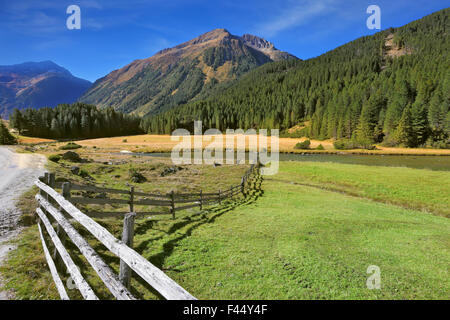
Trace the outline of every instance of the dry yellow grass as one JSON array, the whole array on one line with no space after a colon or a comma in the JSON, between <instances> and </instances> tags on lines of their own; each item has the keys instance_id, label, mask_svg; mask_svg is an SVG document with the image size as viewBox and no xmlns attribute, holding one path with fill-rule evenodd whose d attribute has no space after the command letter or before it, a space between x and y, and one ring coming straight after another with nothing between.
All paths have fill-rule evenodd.
<instances>
[{"instance_id":1,"label":"dry yellow grass","mask_svg":"<svg viewBox=\"0 0 450 320\"><path fill-rule=\"evenodd\" d=\"M135 136L130 136L84 140L75 142L83 146L90 147L96 146L99 149L107 149L113 151L129 150L136 152L170 152L173 147L177 145L180 141L171 141L171 135L137 135ZM313 153L347 153L368 154L421 155L450 155L450 150L441 149L409 148L392 148L377 146L377 150L366 150L362 149L346 150L336 150L331 139L322 141L316 140L311 140L311 148L315 148L321 144L325 150L295 150L294 147L296 143L306 140L306 138L279 138L279 151L285 153L302 153L306 152ZM203 141L203 148L211 143ZM270 141L268 145L270 148Z\"/></svg>"},{"instance_id":2,"label":"dry yellow grass","mask_svg":"<svg viewBox=\"0 0 450 320\"><path fill-rule=\"evenodd\" d=\"M18 136L18 140L19 144L33 144L44 143L48 142L49 143L57 141L55 140L42 138L30 137L22 136Z\"/></svg>"}]
</instances>

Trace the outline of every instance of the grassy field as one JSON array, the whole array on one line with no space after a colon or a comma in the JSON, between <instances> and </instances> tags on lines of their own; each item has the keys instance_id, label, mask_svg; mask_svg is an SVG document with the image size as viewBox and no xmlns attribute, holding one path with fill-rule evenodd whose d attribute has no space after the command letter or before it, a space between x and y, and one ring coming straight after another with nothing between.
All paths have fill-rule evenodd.
<instances>
[{"instance_id":1,"label":"grassy field","mask_svg":"<svg viewBox=\"0 0 450 320\"><path fill-rule=\"evenodd\" d=\"M137 135L135 136L105 138L77 141L78 144L88 147L95 147L99 150L107 150L112 151L129 150L135 152L170 152L175 145L179 143L178 141L171 141L171 135ZM280 152L291 153L302 153L306 152L313 153L346 153L369 154L403 154L407 155L411 154L432 155L450 155L450 150L439 149L409 148L392 148L377 146L377 150L365 150L361 149L349 150L336 150L333 145L333 141L329 140L322 141L316 140L311 140L311 150L298 150L294 149L295 144L307 138L279 138L279 146ZM320 144L323 146L325 150L312 150ZM209 143L205 142L204 147Z\"/></svg>"},{"instance_id":2,"label":"grassy field","mask_svg":"<svg viewBox=\"0 0 450 320\"><path fill-rule=\"evenodd\" d=\"M450 171L436 171L398 167L387 167L347 164L304 162L300 163L292 162L284 162L279 175L272 177L268 177L268 180L277 180L293 182L297 184L317 187L334 191L338 191L360 197L397 205L417 210L421 210L438 215L450 217Z\"/></svg>"},{"instance_id":3,"label":"grassy field","mask_svg":"<svg viewBox=\"0 0 450 320\"><path fill-rule=\"evenodd\" d=\"M194 210L183 212L174 221L167 217L137 220L134 248L199 299L448 299L450 295L449 265L450 253L449 191L450 172L405 168L375 167L333 163L295 162L281 162L279 174L265 178L260 190L247 200L239 198L211 208L200 214ZM206 166L189 166L173 175L161 177L160 172L169 164L167 159L152 159L129 156L112 157L99 153L93 156L92 146L76 150L89 161L80 165L98 185L125 188L129 178L128 171L131 166L143 173L149 183L139 184L139 190L148 191L159 189L194 190L200 187L211 190L231 185L239 180L246 166L224 166L215 168ZM9 265L0 270L8 282L7 287L16 288L17 298L50 299L57 298L40 246L36 226L26 229L18 243L20 248L12 254ZM85 260L71 248L77 263L86 267L83 272L102 298L110 298L97 276L88 268ZM369 290L366 286L368 265L380 266L381 272L381 290ZM132 284L134 294L143 299L160 299L158 295L141 281L134 278ZM80 183L88 182L70 173L70 163L64 162L49 165L56 174ZM118 271L119 261L92 238L87 238L114 270ZM98 221L119 238L122 220L104 219ZM20 200L25 212L33 210L35 205L28 195ZM70 291L72 298L80 298L76 291ZM111 160L111 164L104 164L105 157Z\"/></svg>"},{"instance_id":4,"label":"grassy field","mask_svg":"<svg viewBox=\"0 0 450 320\"><path fill-rule=\"evenodd\" d=\"M83 163L77 163L61 160L57 163L49 161L47 167L50 172L55 172L57 177L79 184L89 184L127 190L131 182L129 169L138 170L148 181L144 183L131 183L136 186L136 191L165 193L171 191L186 193L193 191L215 192L220 189L225 190L231 186L240 183L242 176L249 166L245 165L225 165L217 167L206 165L184 165L180 171L161 177L162 172L173 165L169 159L141 158L131 155L110 156L99 153L93 154L84 148L75 150L83 157ZM24 214L21 219L24 229L17 241L18 249L11 253L7 265L0 267L0 272L6 280L5 289L14 289L16 299L59 299L58 294L51 278L41 245L38 231L33 214L37 206L34 197L37 192L37 188L33 188L21 197L18 204ZM178 212L175 221L169 216L158 216L156 220L146 218L137 220L136 233L140 230L149 230L148 236L153 238L158 231L150 232L152 224L158 225L158 230L166 229L168 235L177 236L177 228L191 224L203 224L209 217L205 215L198 215L198 208ZM112 299L99 278L75 247L69 244L68 248L77 264L83 267L83 274L97 291L98 296L105 299ZM109 252L85 230L79 228L83 235L118 274L119 268L119 260ZM134 295L144 299L156 299L161 298L144 282L134 281ZM111 219L97 219L104 226L118 238L122 236L122 219ZM88 209L112 211L124 211L120 205L107 206L79 206L84 212ZM144 238L140 244L136 235L135 243L139 250L145 250L146 244L153 249L157 243ZM154 257L150 260L158 265L166 246L161 242L161 248L151 252ZM78 166L87 176L74 175L70 169L74 165ZM76 290L69 290L72 299L80 299L81 297ZM55 152L57 146L43 149L47 155ZM68 280L68 275L61 271L64 282ZM82 193L74 191L73 195L79 195ZM144 208L136 208L138 212ZM215 210L214 205L211 210Z\"/></svg>"},{"instance_id":5,"label":"grassy field","mask_svg":"<svg viewBox=\"0 0 450 320\"><path fill-rule=\"evenodd\" d=\"M281 182L266 181L263 186L264 194L258 201L250 205L241 207L218 218L214 222L196 230L188 237L177 243L175 248L164 264L177 270L168 273L199 298L204 299L448 299L450 292L449 272L448 267L450 260L450 224L448 219L328 191ZM381 290L370 290L366 288L367 269L370 264L381 268Z\"/></svg>"}]
</instances>

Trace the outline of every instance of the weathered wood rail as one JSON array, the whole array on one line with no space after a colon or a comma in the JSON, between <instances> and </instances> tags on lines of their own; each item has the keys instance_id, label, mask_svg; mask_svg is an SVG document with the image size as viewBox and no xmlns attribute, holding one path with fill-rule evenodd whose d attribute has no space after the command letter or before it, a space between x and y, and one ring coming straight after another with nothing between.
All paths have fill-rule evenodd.
<instances>
[{"instance_id":1,"label":"weathered wood rail","mask_svg":"<svg viewBox=\"0 0 450 320\"><path fill-rule=\"evenodd\" d=\"M259 172L257 165L252 165L243 176L240 184L232 186L226 189L211 193L204 193L201 191L197 193L177 193L171 192L166 194L156 193L148 193L135 191L133 186L128 190L114 189L88 185L79 185L70 183L58 182L53 182L51 186L55 189L62 189L64 184L66 188L66 192L65 199L74 204L97 205L102 206L116 204L129 205L130 210L119 212L113 211L109 212L103 211L89 211L84 213L88 216L98 218L124 215L130 212L136 212L138 218L151 215L172 215L173 218L177 217L175 212L198 207L202 210L204 206L216 203L220 203L227 198L231 198L241 193L245 196L249 186L249 177ZM90 192L94 194L103 195L103 197L94 196L88 197L72 196L71 191L83 191ZM167 208L170 210L162 211L135 211L136 206ZM127 196L127 198L112 198L107 196L112 195Z\"/></svg>"},{"instance_id":2,"label":"weathered wood rail","mask_svg":"<svg viewBox=\"0 0 450 320\"><path fill-rule=\"evenodd\" d=\"M172 192L167 195L136 192L132 186L129 191L70 184L69 182L59 183L55 182L55 175L47 173L34 184L40 189L36 197L38 204L36 211L38 219L38 227L46 259L55 284L62 300L70 299L65 287L57 270L66 269L83 298L89 300L95 300L99 299L84 277L71 257L65 245L66 240L70 240L80 251L114 297L119 300L132 300L137 299L129 292L132 270L166 299L185 300L195 300L193 296L133 249L134 223L136 217L141 216L163 214L171 214L175 219L175 212L199 206L201 211L204 206L214 203L219 203L240 193L247 196L253 187L256 180L259 175L259 166L252 165L242 178L241 183L224 191L220 190L216 193L206 193L176 194ZM107 230L91 218L93 217L121 217L121 212L100 212L85 214L79 209L74 204L94 204L103 205L112 203L129 205L129 211L123 214L124 218L122 240L117 239ZM120 271L119 276L109 267L92 247L81 235L71 222L75 221L87 230L111 252L120 259ZM91 191L95 193L105 193L123 195L127 195L128 199L93 198L71 197L71 190ZM169 212L135 212L135 206L158 206L171 208ZM45 238L51 240L53 251L53 255L47 244ZM61 188L61 194L57 192L55 188ZM136 197L146 197L137 201Z\"/></svg>"}]
</instances>

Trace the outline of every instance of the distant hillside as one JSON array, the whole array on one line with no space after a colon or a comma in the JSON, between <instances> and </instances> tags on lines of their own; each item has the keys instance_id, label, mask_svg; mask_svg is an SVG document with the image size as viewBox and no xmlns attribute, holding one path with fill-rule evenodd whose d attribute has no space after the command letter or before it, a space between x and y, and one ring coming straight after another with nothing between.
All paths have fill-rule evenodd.
<instances>
[{"instance_id":1,"label":"distant hillside","mask_svg":"<svg viewBox=\"0 0 450 320\"><path fill-rule=\"evenodd\" d=\"M163 50L149 58L135 61L124 67L115 71L96 81L92 88L81 97L79 101L96 105L102 108L107 107L113 107L117 110L141 115L158 113L200 97L205 97L218 83L224 83L237 78L251 70L268 62L290 59L296 59L293 55L277 50L273 44L256 36L248 35L241 37L232 35L224 29L216 29L175 47Z\"/></svg>"},{"instance_id":2,"label":"distant hillside","mask_svg":"<svg viewBox=\"0 0 450 320\"><path fill-rule=\"evenodd\" d=\"M169 133L176 128L192 128L193 120L202 120L205 128L216 127L222 130L229 128L278 128L285 130L304 122L308 124L299 133L317 139L352 139L356 145L363 146L382 142L389 145L449 147L450 125L450 53L450 9L445 9L398 28L390 28L374 35L360 38L320 56L306 61L288 60L264 65L246 74L225 90L205 99L184 105L159 115L149 117L144 120L143 126L146 131L154 133Z\"/></svg>"},{"instance_id":3,"label":"distant hillside","mask_svg":"<svg viewBox=\"0 0 450 320\"><path fill-rule=\"evenodd\" d=\"M3 117L8 117L14 108L22 109L29 108L54 107L61 103L71 103L77 100L92 84L88 81L75 77L67 70L50 61L45 61L41 62L28 62L20 64L7 66L0 66L0 115Z\"/></svg>"}]
</instances>

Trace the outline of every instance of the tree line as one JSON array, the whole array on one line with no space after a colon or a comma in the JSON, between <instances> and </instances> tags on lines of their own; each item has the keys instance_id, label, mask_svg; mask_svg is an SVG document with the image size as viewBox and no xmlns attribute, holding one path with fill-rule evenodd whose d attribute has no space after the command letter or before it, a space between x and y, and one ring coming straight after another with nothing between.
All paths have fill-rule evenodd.
<instances>
[{"instance_id":1,"label":"tree line","mask_svg":"<svg viewBox=\"0 0 450 320\"><path fill-rule=\"evenodd\" d=\"M15 144L17 143L17 139L11 134L1 118L0 116L0 145L10 145Z\"/></svg>"},{"instance_id":2,"label":"tree line","mask_svg":"<svg viewBox=\"0 0 450 320\"><path fill-rule=\"evenodd\" d=\"M449 148L450 126L450 56L449 22L450 9L445 9L400 28L391 28L373 35L358 39L316 58L305 61L289 60L266 64L252 71L221 92L209 98L186 104L160 114L143 118L142 127L148 133L170 133L177 128L192 129L194 120L201 120L205 128L217 128L223 131L227 128L276 128L286 130L299 124L304 124L300 134L317 139L351 139L363 147L376 143L392 146L418 147L425 146ZM386 39L392 35L395 53L405 52L400 56L392 56Z\"/></svg>"},{"instance_id":3,"label":"tree line","mask_svg":"<svg viewBox=\"0 0 450 320\"><path fill-rule=\"evenodd\" d=\"M36 109L30 108L22 110L14 109L10 119L10 126L19 131L20 134L28 136L37 137L59 139L86 138L94 138L138 134L143 132L140 127L141 118L133 115L127 115L110 108L99 110L96 106L83 103L75 103L73 104L61 104L54 108L46 108Z\"/></svg>"}]
</instances>

